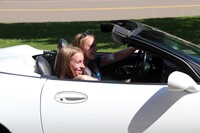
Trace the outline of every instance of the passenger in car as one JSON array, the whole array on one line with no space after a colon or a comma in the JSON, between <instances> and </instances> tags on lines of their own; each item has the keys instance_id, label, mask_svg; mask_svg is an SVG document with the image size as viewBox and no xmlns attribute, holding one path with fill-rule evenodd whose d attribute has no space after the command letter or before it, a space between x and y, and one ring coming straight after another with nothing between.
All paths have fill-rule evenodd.
<instances>
[{"instance_id":1,"label":"passenger in car","mask_svg":"<svg viewBox=\"0 0 200 133\"><path fill-rule=\"evenodd\" d=\"M85 70L84 60L83 51L80 49L76 47L70 46L66 47L65 47L59 50L56 57L55 66L55 74L58 78L63 80L66 79L86 80L98 80L90 76L86 75L84 75L84 68Z\"/></svg>"},{"instance_id":2,"label":"passenger in car","mask_svg":"<svg viewBox=\"0 0 200 133\"><path fill-rule=\"evenodd\" d=\"M96 57L96 55L95 55L97 50L96 43L94 35L89 33L90 32L83 32L85 33L80 33L76 35L73 41L73 46L79 47L79 48L83 50L85 59L85 65L89 68L91 72L91 76L100 80L101 80L101 74L98 67L101 66L107 65L118 61L123 59L127 57L136 50L135 48L131 47L129 47L123 50L110 54L106 54L100 57Z\"/></svg>"}]
</instances>

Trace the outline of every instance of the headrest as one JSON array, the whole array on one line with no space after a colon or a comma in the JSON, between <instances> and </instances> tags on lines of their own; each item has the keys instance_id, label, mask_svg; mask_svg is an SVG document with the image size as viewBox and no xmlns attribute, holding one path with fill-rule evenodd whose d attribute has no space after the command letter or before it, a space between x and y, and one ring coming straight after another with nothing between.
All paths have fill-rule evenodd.
<instances>
[{"instance_id":1,"label":"headrest","mask_svg":"<svg viewBox=\"0 0 200 133\"><path fill-rule=\"evenodd\" d=\"M52 75L52 70L50 65L46 59L42 56L38 56L36 57L35 72L42 75Z\"/></svg>"},{"instance_id":2,"label":"headrest","mask_svg":"<svg viewBox=\"0 0 200 133\"><path fill-rule=\"evenodd\" d=\"M64 47L67 47L69 43L68 43L65 39L61 38L58 43L57 47L57 51L58 50Z\"/></svg>"}]
</instances>

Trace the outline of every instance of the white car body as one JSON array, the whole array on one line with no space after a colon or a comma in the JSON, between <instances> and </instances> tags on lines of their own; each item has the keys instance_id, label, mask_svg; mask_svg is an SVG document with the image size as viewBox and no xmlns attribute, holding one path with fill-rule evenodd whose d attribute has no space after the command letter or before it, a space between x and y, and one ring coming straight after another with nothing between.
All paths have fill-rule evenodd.
<instances>
[{"instance_id":1,"label":"white car body","mask_svg":"<svg viewBox=\"0 0 200 133\"><path fill-rule=\"evenodd\" d=\"M166 133L200 133L200 128L199 124L200 118L200 110L199 106L200 100L200 59L200 49L187 42L158 30L135 22L125 21L114 21L111 23L112 37L115 42L122 43L128 43L128 47L134 47L139 49L139 53L134 53L121 62L103 67L103 69L112 80L93 81L61 80L50 74L45 75L36 70L39 57L52 54L44 54L44 50L39 50L27 45L22 45L5 48L0 48L0 132L11 133L85 133ZM121 82L128 78L131 78L130 83ZM110 25L105 26L110 30ZM50 68L46 66L45 69Z\"/></svg>"},{"instance_id":2,"label":"white car body","mask_svg":"<svg viewBox=\"0 0 200 133\"><path fill-rule=\"evenodd\" d=\"M189 88L183 88L169 90L168 85L144 84L109 83L85 81L71 81L53 80L48 78L41 78L39 74L34 73L34 64L32 58L24 58L24 51L25 55L35 53L41 53L41 51L29 47L30 52L26 53L26 46L16 46L20 49L20 56L13 52L11 47L6 49L7 53L2 53L3 49L0 50L1 60L3 60L0 65L1 70L0 75L1 86L0 91L0 104L1 108L0 113L0 123L11 132L16 133L56 133L54 132L65 133L67 132L72 133L112 133L131 133L146 132L151 133L168 132L178 132L185 133L189 132L196 133L200 132L199 122L200 120L200 108L197 106L200 101L200 94L198 91L199 85L193 85L198 89L194 92L183 91ZM12 71L12 74L7 71L7 66L2 64L10 64L9 69L13 70L17 67L21 67L26 71L22 74L22 70L18 71ZM17 64L13 59L25 59L23 63ZM27 65L27 62L32 62L31 65ZM183 80L181 76L179 81ZM186 85L188 83L182 82ZM12 51L12 53L7 52Z\"/></svg>"}]
</instances>

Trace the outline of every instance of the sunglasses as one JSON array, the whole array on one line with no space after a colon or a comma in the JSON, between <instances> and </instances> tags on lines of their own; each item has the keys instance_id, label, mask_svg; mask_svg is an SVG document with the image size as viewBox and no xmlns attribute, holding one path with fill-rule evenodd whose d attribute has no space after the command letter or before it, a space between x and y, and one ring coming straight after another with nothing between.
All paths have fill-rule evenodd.
<instances>
[{"instance_id":1,"label":"sunglasses","mask_svg":"<svg viewBox=\"0 0 200 133\"><path fill-rule=\"evenodd\" d=\"M96 41L94 39L93 43L92 43L90 48L92 48L96 47Z\"/></svg>"},{"instance_id":2,"label":"sunglasses","mask_svg":"<svg viewBox=\"0 0 200 133\"><path fill-rule=\"evenodd\" d=\"M82 39L89 35L90 35L92 34L88 31L84 32L83 32L80 38Z\"/></svg>"}]
</instances>

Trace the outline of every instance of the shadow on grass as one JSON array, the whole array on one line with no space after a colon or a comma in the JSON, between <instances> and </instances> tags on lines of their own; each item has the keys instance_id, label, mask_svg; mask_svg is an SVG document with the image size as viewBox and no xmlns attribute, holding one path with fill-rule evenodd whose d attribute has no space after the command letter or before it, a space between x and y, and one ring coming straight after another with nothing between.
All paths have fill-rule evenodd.
<instances>
[{"instance_id":1,"label":"shadow on grass","mask_svg":"<svg viewBox=\"0 0 200 133\"><path fill-rule=\"evenodd\" d=\"M13 39L20 40L25 44L30 42L33 43L39 43L40 45L44 45L57 44L57 43L60 38L64 38L69 42L71 43L74 36L78 33L88 30L95 34L98 43L111 43L111 39L110 34L107 33L105 34L100 31L100 25L103 21L96 21L92 22L59 22L51 23L53 22L41 23L14 23L8 24L4 23L0 23L0 39L12 40ZM182 17L178 18L163 18L149 19L137 20L145 24L152 26L170 33L180 37L196 44L200 44L200 17ZM111 48L113 48L117 47L114 45L110 47L111 46L103 46L105 45L98 47L104 49Z\"/></svg>"},{"instance_id":2,"label":"shadow on grass","mask_svg":"<svg viewBox=\"0 0 200 133\"><path fill-rule=\"evenodd\" d=\"M20 23L6 24L0 23L0 38L3 39L31 40L33 42L38 42L38 40L46 40L46 44L53 43L54 43L61 38L66 38L70 43L75 34L76 34L83 31L90 30L98 37L100 33L99 28L100 22L57 22L55 23ZM106 40L104 39L103 39L104 41Z\"/></svg>"}]
</instances>

